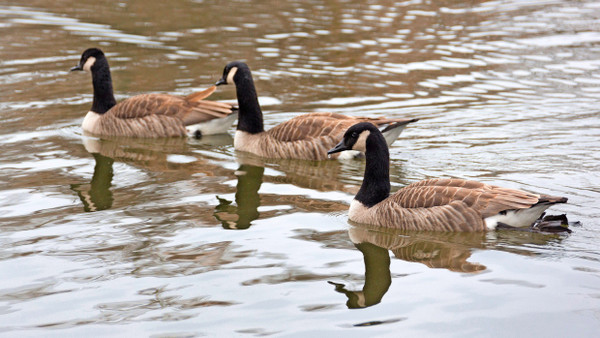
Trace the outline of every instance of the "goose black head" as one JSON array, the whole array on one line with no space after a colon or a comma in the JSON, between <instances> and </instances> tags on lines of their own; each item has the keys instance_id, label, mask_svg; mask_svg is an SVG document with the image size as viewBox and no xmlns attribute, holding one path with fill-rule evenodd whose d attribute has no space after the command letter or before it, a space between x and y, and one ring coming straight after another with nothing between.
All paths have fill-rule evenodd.
<instances>
[{"instance_id":1,"label":"goose black head","mask_svg":"<svg viewBox=\"0 0 600 338\"><path fill-rule=\"evenodd\" d=\"M236 75L239 69L250 69L244 62L238 61L233 61L226 65L224 69L222 78L216 82L216 86L227 84L235 84Z\"/></svg>"},{"instance_id":2,"label":"goose black head","mask_svg":"<svg viewBox=\"0 0 600 338\"><path fill-rule=\"evenodd\" d=\"M69 70L73 71L90 71L92 67L98 59L104 58L104 53L100 49L96 48L90 48L85 50L82 55L79 64Z\"/></svg>"},{"instance_id":3,"label":"goose black head","mask_svg":"<svg viewBox=\"0 0 600 338\"><path fill-rule=\"evenodd\" d=\"M362 122L356 124L352 126L346 131L342 140L333 148L328 151L328 155L343 151L350 150L357 150L362 152L366 152L366 142L368 137L373 133L380 133L376 126L371 123L367 122Z\"/></svg>"}]
</instances>

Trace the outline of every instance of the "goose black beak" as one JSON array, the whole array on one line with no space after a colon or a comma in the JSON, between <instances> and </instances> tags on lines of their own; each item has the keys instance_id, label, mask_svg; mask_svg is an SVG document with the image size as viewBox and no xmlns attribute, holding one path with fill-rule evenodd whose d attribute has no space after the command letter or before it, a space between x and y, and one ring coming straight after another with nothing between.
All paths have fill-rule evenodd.
<instances>
[{"instance_id":1,"label":"goose black beak","mask_svg":"<svg viewBox=\"0 0 600 338\"><path fill-rule=\"evenodd\" d=\"M70 71L81 71L84 69L80 66L82 65L78 65L70 69Z\"/></svg>"},{"instance_id":2,"label":"goose black beak","mask_svg":"<svg viewBox=\"0 0 600 338\"><path fill-rule=\"evenodd\" d=\"M344 140L343 140L337 144L334 148L330 149L327 153L329 155L343 151L348 150L349 150L344 143Z\"/></svg>"},{"instance_id":3,"label":"goose black beak","mask_svg":"<svg viewBox=\"0 0 600 338\"><path fill-rule=\"evenodd\" d=\"M228 84L227 83L226 79L221 78L221 79L216 82L215 85L215 86L219 86L224 84Z\"/></svg>"}]
</instances>

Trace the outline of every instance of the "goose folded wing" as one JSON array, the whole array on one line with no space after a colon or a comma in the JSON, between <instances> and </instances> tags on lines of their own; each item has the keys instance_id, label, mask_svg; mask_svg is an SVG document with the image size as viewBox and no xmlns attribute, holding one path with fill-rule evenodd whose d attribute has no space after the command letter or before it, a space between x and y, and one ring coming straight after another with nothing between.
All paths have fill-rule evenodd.
<instances>
[{"instance_id":1,"label":"goose folded wing","mask_svg":"<svg viewBox=\"0 0 600 338\"><path fill-rule=\"evenodd\" d=\"M267 131L270 136L279 141L288 142L317 138L323 136L329 136L336 139L341 139L346 129L352 125L354 120L350 120L344 115L332 113L312 113L301 115L293 118L274 127Z\"/></svg>"},{"instance_id":2,"label":"goose folded wing","mask_svg":"<svg viewBox=\"0 0 600 338\"><path fill-rule=\"evenodd\" d=\"M176 117L186 113L192 109L192 107L184 98L165 94L142 94L127 99L119 103L109 110L109 114L116 118L123 119L133 119L142 118L151 115L164 115Z\"/></svg>"},{"instance_id":3,"label":"goose folded wing","mask_svg":"<svg viewBox=\"0 0 600 338\"><path fill-rule=\"evenodd\" d=\"M187 111L188 112L181 117L185 125L191 125L208 121L213 119L224 118L230 115L234 110L234 106L230 104L221 102L207 101L197 101L199 102L194 102L191 109Z\"/></svg>"},{"instance_id":4,"label":"goose folded wing","mask_svg":"<svg viewBox=\"0 0 600 338\"><path fill-rule=\"evenodd\" d=\"M353 125L360 122L370 122L380 127L384 127L398 122L407 123L415 120L409 119L395 119L379 118L357 117L348 116L336 113L326 112L321 113L312 113L299 115L270 129L267 134L279 141L288 142L311 139L326 136L336 139L341 139L346 130Z\"/></svg>"},{"instance_id":5,"label":"goose folded wing","mask_svg":"<svg viewBox=\"0 0 600 338\"><path fill-rule=\"evenodd\" d=\"M189 125L208 121L217 118L222 118L227 116L233 112L233 105L226 103L200 100L189 101L184 97L176 96L165 94L142 94L127 99L114 106L108 113L114 117L120 119L138 119L153 115L161 115L173 117L181 119L185 125Z\"/></svg>"},{"instance_id":6,"label":"goose folded wing","mask_svg":"<svg viewBox=\"0 0 600 338\"><path fill-rule=\"evenodd\" d=\"M400 190L389 198L394 202L405 208L428 208L447 205L453 202L458 201L462 203L467 207L480 213L483 218L494 215L502 211L507 210L528 208L540 202L540 196L523 191L515 189L504 188L479 182L457 179L430 179L412 184Z\"/></svg>"}]
</instances>

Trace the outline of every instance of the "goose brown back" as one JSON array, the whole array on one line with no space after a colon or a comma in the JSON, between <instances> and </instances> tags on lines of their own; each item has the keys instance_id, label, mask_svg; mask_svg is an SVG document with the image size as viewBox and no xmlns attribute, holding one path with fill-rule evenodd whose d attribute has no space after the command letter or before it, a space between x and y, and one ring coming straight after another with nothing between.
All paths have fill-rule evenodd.
<instances>
[{"instance_id":1,"label":"goose brown back","mask_svg":"<svg viewBox=\"0 0 600 338\"><path fill-rule=\"evenodd\" d=\"M257 134L236 134L236 149L253 153L266 158L291 158L309 160L324 160L328 158L327 151L336 144L348 127L362 121L368 121L380 127L396 123L399 127L414 121L414 119L397 119L354 117L333 113L311 113L301 115L280 124L265 132ZM336 154L331 157L336 158L340 154Z\"/></svg>"}]
</instances>

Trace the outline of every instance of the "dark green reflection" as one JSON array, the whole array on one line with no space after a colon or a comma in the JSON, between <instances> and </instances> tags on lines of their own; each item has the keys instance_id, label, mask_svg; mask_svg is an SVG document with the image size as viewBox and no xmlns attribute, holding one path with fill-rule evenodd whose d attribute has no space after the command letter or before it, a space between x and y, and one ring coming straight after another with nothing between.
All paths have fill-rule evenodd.
<instances>
[{"instance_id":1,"label":"dark green reflection","mask_svg":"<svg viewBox=\"0 0 600 338\"><path fill-rule=\"evenodd\" d=\"M222 223L223 228L228 229L247 229L251 226L251 222L259 217L258 207L260 206L260 197L258 192L262 183L264 167L242 164L238 169L236 174L238 178L236 189L235 199L236 205L232 205L232 202L217 196L220 204L215 208L214 217Z\"/></svg>"},{"instance_id":2,"label":"dark green reflection","mask_svg":"<svg viewBox=\"0 0 600 338\"><path fill-rule=\"evenodd\" d=\"M351 309L362 308L368 307L380 303L384 295L388 290L391 284L390 261L388 250L369 243L355 243L356 248L363 253L365 266L365 283L362 291L351 291L346 289L344 284L329 282L334 285L337 292L344 293L348 299L346 303L347 307Z\"/></svg>"},{"instance_id":3,"label":"dark green reflection","mask_svg":"<svg viewBox=\"0 0 600 338\"><path fill-rule=\"evenodd\" d=\"M72 184L71 189L77 193L84 206L84 211L89 212L98 211L108 209L112 206L113 200L112 192L110 189L113 176L113 167L114 159L97 153L93 153L94 158L96 163L94 169L94 173L88 190L88 184Z\"/></svg>"}]
</instances>

